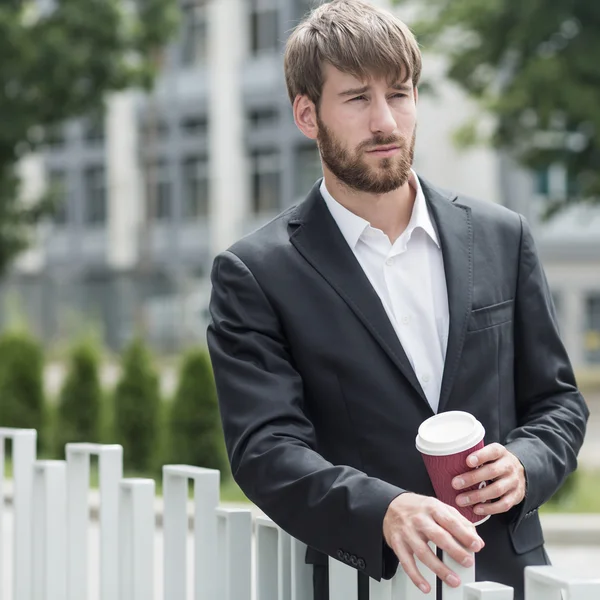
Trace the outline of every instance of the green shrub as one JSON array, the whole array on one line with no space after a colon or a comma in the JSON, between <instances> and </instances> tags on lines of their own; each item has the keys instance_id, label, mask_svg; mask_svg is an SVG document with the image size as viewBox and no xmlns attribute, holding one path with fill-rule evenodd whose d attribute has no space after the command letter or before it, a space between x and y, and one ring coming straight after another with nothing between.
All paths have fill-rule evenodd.
<instances>
[{"instance_id":1,"label":"green shrub","mask_svg":"<svg viewBox=\"0 0 600 600\"><path fill-rule=\"evenodd\" d=\"M215 384L209 356L205 350L199 348L188 351L182 360L178 385L170 411L169 459L171 463L184 464L219 469L225 480L229 475L229 471L219 413Z\"/></svg>"},{"instance_id":2,"label":"green shrub","mask_svg":"<svg viewBox=\"0 0 600 600\"><path fill-rule=\"evenodd\" d=\"M124 446L124 464L126 469L147 474L154 469L159 440L159 431L160 401L159 380L149 350L141 340L136 338L127 346L122 358L122 375L115 389L113 413L115 434L116 441Z\"/></svg>"},{"instance_id":3,"label":"green shrub","mask_svg":"<svg viewBox=\"0 0 600 600\"><path fill-rule=\"evenodd\" d=\"M82 339L70 351L67 375L59 396L56 419L56 432L55 437L59 456L63 457L65 444L69 442L98 442L99 438L102 404L102 391L99 374L100 362L100 352L94 340L90 339Z\"/></svg>"},{"instance_id":4,"label":"green shrub","mask_svg":"<svg viewBox=\"0 0 600 600\"><path fill-rule=\"evenodd\" d=\"M24 330L9 330L0 337L0 426L5 427L28 428L36 429L38 433L38 448L41 453L47 451L46 412L43 379L44 360L43 351L40 345L33 336Z\"/></svg>"},{"instance_id":5,"label":"green shrub","mask_svg":"<svg viewBox=\"0 0 600 600\"><path fill-rule=\"evenodd\" d=\"M565 507L572 501L576 494L580 483L580 473L577 469L567 477L562 485L549 500L548 504L558 507Z\"/></svg>"}]
</instances>

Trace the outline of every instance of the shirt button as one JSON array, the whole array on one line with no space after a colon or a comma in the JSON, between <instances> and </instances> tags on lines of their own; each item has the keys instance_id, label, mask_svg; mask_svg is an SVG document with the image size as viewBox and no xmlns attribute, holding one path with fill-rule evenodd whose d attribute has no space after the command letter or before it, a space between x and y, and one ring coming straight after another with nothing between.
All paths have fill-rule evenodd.
<instances>
[{"instance_id":1,"label":"shirt button","mask_svg":"<svg viewBox=\"0 0 600 600\"><path fill-rule=\"evenodd\" d=\"M430 375L426 374L422 376L422 380L424 383L428 383L430 380Z\"/></svg>"},{"instance_id":2,"label":"shirt button","mask_svg":"<svg viewBox=\"0 0 600 600\"><path fill-rule=\"evenodd\" d=\"M410 322L411 321L410 316L406 315L402 317L402 323L406 325L408 325Z\"/></svg>"},{"instance_id":3,"label":"shirt button","mask_svg":"<svg viewBox=\"0 0 600 600\"><path fill-rule=\"evenodd\" d=\"M388 258L385 264L388 266L393 266L394 262L394 258Z\"/></svg>"}]
</instances>

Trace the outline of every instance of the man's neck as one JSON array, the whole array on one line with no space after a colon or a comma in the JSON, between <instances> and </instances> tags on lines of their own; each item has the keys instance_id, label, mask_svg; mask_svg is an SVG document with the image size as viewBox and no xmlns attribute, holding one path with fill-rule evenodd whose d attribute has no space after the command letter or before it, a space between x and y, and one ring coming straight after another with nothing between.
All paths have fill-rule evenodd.
<instances>
[{"instance_id":1,"label":"man's neck","mask_svg":"<svg viewBox=\"0 0 600 600\"><path fill-rule=\"evenodd\" d=\"M326 168L324 174L325 185L328 191L337 202L353 213L369 222L371 226L384 232L393 244L398 237L403 233L410 221L416 196L416 192L408 181L400 188L386 194L373 194L354 190L345 185Z\"/></svg>"}]
</instances>

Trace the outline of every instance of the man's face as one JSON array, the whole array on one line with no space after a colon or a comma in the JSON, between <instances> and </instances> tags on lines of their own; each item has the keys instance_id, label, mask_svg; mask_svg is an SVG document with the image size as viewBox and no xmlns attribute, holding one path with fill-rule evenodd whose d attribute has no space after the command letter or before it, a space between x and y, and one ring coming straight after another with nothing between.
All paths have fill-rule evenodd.
<instances>
[{"instance_id":1,"label":"man's face","mask_svg":"<svg viewBox=\"0 0 600 600\"><path fill-rule=\"evenodd\" d=\"M416 93L410 81L391 85L383 79L373 79L367 82L360 81L351 75L340 72L330 65L326 65L323 91L317 115L318 134L317 140L323 162L340 181L355 190L375 194L386 194L404 185L409 177L414 155L416 123Z\"/></svg>"}]
</instances>

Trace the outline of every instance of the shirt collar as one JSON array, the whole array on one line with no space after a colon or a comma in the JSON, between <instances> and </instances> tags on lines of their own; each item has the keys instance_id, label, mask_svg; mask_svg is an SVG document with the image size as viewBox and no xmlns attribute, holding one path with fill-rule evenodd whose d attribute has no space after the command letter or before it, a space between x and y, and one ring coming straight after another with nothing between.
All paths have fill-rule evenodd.
<instances>
[{"instance_id":1,"label":"shirt collar","mask_svg":"<svg viewBox=\"0 0 600 600\"><path fill-rule=\"evenodd\" d=\"M320 188L320 192L328 208L349 246L354 250L359 240L370 226L369 222L350 211L334 199L327 189L323 178ZM438 237L430 217L425 198L420 182L415 172L411 170L409 184L416 191L416 195L412 213L408 226L402 235L410 237L415 229L419 227L425 231L439 248L440 244Z\"/></svg>"}]
</instances>

